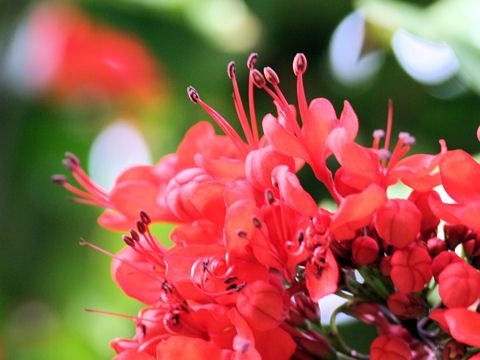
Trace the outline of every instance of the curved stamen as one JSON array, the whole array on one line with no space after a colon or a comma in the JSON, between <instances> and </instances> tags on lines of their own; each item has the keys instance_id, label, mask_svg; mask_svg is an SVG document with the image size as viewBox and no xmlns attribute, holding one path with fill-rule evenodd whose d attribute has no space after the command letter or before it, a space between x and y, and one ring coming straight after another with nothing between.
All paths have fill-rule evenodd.
<instances>
[{"instance_id":1,"label":"curved stamen","mask_svg":"<svg viewBox=\"0 0 480 360\"><path fill-rule=\"evenodd\" d=\"M232 81L234 92L233 98L236 110L238 116L248 144L252 145L254 143L250 127L243 104L239 91L237 82L236 77L236 73L235 64L233 61L229 63L227 72Z\"/></svg>"}]
</instances>

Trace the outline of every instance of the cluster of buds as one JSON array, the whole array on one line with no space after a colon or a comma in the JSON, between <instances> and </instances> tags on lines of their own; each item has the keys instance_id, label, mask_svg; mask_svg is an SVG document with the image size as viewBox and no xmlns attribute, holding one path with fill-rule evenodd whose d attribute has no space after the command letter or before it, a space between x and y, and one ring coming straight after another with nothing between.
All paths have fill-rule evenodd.
<instances>
[{"instance_id":1,"label":"cluster of buds","mask_svg":"<svg viewBox=\"0 0 480 360\"><path fill-rule=\"evenodd\" d=\"M154 166L132 167L119 176L112 191L106 192L89 179L77 159L69 153L65 164L81 187L71 185L65 177L55 175L54 180L76 195L79 202L107 208L98 222L109 229L130 232L122 238L127 246L117 254L110 254L90 243L84 243L113 257L113 278L125 293L147 305L134 320L138 332L132 339L117 339L112 342L116 360L193 359L303 360L314 359L480 359L480 315L477 310L480 294L480 187L474 179L480 178L480 165L468 154L461 150L449 151L442 139L439 154L406 155L416 140L407 133L401 133L391 151L392 109L390 105L386 131L375 130L372 145L368 147L357 144L358 118L347 100L339 118L329 100L318 97L307 104L302 77L308 66L304 54L297 54L292 65L297 79L298 109L280 91L278 75L268 66L261 72L255 68L256 54L249 57L248 111L244 106L237 84L235 63L228 64L228 74L232 81L234 103L244 136L203 100L193 87L188 88L188 96L214 119L225 135L217 135L209 122L201 122L190 129L174 154L167 155ZM371 342L369 355L350 348L337 330L335 317L342 312L376 328L379 336ZM296 174L304 166L310 166L320 184L324 185L338 206L333 212L320 207L302 186ZM277 113L264 115L262 122L263 137L258 128L253 95L256 86L273 98ZM333 313L329 328L321 325L318 301L332 293L349 300ZM169 236L174 245L166 249L151 233L150 223L169 222L178 224ZM411 190L407 198L390 198L387 189L400 181ZM437 190L441 185L455 203L443 203ZM330 155L341 165L334 173L325 164Z\"/></svg>"}]
</instances>

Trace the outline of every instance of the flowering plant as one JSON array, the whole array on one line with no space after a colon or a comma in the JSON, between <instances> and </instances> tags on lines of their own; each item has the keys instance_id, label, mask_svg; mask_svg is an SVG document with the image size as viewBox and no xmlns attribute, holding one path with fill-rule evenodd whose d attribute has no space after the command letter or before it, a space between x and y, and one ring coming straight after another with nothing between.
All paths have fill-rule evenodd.
<instances>
[{"instance_id":1,"label":"flowering plant","mask_svg":"<svg viewBox=\"0 0 480 360\"><path fill-rule=\"evenodd\" d=\"M193 87L188 88L188 96L213 118L226 135L216 135L210 123L201 122L190 129L174 154L167 155L154 166L139 166L128 169L119 176L112 191L106 192L88 178L76 157L68 153L64 162L81 188L71 185L64 176L56 175L52 179L77 196L76 201L106 208L98 222L106 228L130 232L122 237L127 246L115 256L88 242L82 242L113 257L112 272L114 279L125 293L147 305L134 319L137 331L133 339L115 339L112 343L116 360L207 359L393 359L449 359L480 358L480 315L477 311L480 294L480 184L480 165L463 150L448 150L443 139L438 155L421 154L406 156L415 139L407 133L400 133L393 151L389 151L393 114L390 106L387 129L374 131L372 147L365 147L355 142L359 120L347 100L339 118L329 100L319 97L307 103L303 85L307 61L303 54L296 54L292 67L297 78L298 111L281 93L278 75L267 66L262 73L255 68L256 53L249 57L248 116L237 86L235 64L229 63L228 74L232 80L235 106L245 139L218 113L203 101ZM334 318L340 311L376 327L379 335L370 345L370 355L362 354L348 346L337 329ZM302 186L295 173L306 164L311 167L318 181L324 185L338 206L333 212L320 207ZM263 89L272 97L278 115L268 114L262 119L263 137L258 130L253 96L254 86ZM318 300L334 293L349 300L333 313L329 329L320 324ZM151 234L150 223L171 222L178 224L169 236L174 245L167 249ZM406 199L388 197L387 189L400 181L412 190ZM332 154L341 166L333 173L325 163ZM436 189L442 187L455 203L443 203Z\"/></svg>"}]
</instances>

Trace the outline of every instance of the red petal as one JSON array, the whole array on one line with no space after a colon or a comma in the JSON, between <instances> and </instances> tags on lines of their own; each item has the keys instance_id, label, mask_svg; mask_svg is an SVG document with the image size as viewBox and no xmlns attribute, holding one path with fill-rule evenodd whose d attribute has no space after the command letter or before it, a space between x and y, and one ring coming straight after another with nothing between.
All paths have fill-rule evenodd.
<instances>
[{"instance_id":1,"label":"red petal","mask_svg":"<svg viewBox=\"0 0 480 360\"><path fill-rule=\"evenodd\" d=\"M152 271L152 264L130 247L126 247L117 254L118 259L125 259L125 261L114 259L112 263L112 275L115 281L127 295L149 305L156 303L161 295L162 278L164 274L155 275ZM134 264L135 268L131 267L129 263ZM159 277L156 282L154 277ZM152 276L147 275L152 273ZM139 269L144 271L139 271Z\"/></svg>"},{"instance_id":2,"label":"red petal","mask_svg":"<svg viewBox=\"0 0 480 360\"><path fill-rule=\"evenodd\" d=\"M480 314L476 312L463 308L447 309L444 314L444 317L452 336L460 342L471 346L480 347Z\"/></svg>"},{"instance_id":3,"label":"red petal","mask_svg":"<svg viewBox=\"0 0 480 360\"><path fill-rule=\"evenodd\" d=\"M318 98L311 101L309 108L309 115L308 120L304 125L302 131L305 141L306 147L311 150L311 153L315 153L320 152L325 145L326 138L335 125L337 118L334 108L330 101L324 98Z\"/></svg>"},{"instance_id":4,"label":"red petal","mask_svg":"<svg viewBox=\"0 0 480 360\"><path fill-rule=\"evenodd\" d=\"M288 166L282 165L275 168L272 173L272 176L279 186L280 194L288 206L302 214L309 216L316 216L318 209L317 205L311 196L302 187L296 175L289 171Z\"/></svg>"},{"instance_id":5,"label":"red petal","mask_svg":"<svg viewBox=\"0 0 480 360\"><path fill-rule=\"evenodd\" d=\"M454 150L445 154L440 162L440 171L443 185L448 194L455 200L459 202L469 203L473 201L480 201L480 182L476 180L480 179L480 166L469 154L462 150Z\"/></svg>"},{"instance_id":6,"label":"red petal","mask_svg":"<svg viewBox=\"0 0 480 360\"><path fill-rule=\"evenodd\" d=\"M172 336L167 340L158 344L157 349L157 360L218 360L222 360L222 350L217 346L202 339L184 336Z\"/></svg>"},{"instance_id":7,"label":"red petal","mask_svg":"<svg viewBox=\"0 0 480 360\"><path fill-rule=\"evenodd\" d=\"M337 290L337 286L339 275L338 265L330 249L326 250L325 262L326 266L320 270L320 275L318 268L310 262L307 263L305 271L307 288L313 301L318 301L326 295L333 293Z\"/></svg>"},{"instance_id":8,"label":"red petal","mask_svg":"<svg viewBox=\"0 0 480 360\"><path fill-rule=\"evenodd\" d=\"M351 105L348 101L344 101L344 107L341 114L340 119L340 124L346 131L348 138L351 140L355 139L356 135L357 135L359 126L358 122L358 118Z\"/></svg>"},{"instance_id":9,"label":"red petal","mask_svg":"<svg viewBox=\"0 0 480 360\"><path fill-rule=\"evenodd\" d=\"M331 231L337 240L347 240L353 238L356 230L369 224L376 209L385 203L387 199L384 189L375 184L372 184L361 193L350 195L344 198L339 207L332 220L331 227Z\"/></svg>"},{"instance_id":10,"label":"red petal","mask_svg":"<svg viewBox=\"0 0 480 360\"><path fill-rule=\"evenodd\" d=\"M264 118L262 123L264 132L270 143L274 146L276 150L282 153L293 157L297 157L302 159L307 160L308 158L305 147L300 140L285 129L273 115L267 114Z\"/></svg>"}]
</instances>

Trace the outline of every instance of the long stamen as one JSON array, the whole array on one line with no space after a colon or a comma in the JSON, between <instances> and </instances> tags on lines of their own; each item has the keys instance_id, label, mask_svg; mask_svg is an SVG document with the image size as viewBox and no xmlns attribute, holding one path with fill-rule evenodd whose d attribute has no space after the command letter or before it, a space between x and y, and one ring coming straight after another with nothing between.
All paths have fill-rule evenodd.
<instances>
[{"instance_id":1,"label":"long stamen","mask_svg":"<svg viewBox=\"0 0 480 360\"><path fill-rule=\"evenodd\" d=\"M297 135L301 135L301 130L296 118L295 114L292 110L290 105L286 99L278 85L280 81L278 76L273 69L269 67L264 67L264 74L266 79L274 88L276 94L279 101L280 108L282 108L285 114L284 116L287 121L289 128Z\"/></svg>"},{"instance_id":2,"label":"long stamen","mask_svg":"<svg viewBox=\"0 0 480 360\"><path fill-rule=\"evenodd\" d=\"M83 239L81 239L80 245L85 245L90 247L108 256L112 257L112 258L125 264L132 268L139 273L141 273L153 279L153 280L163 282L164 280L153 275L154 274L159 274L153 271L151 272L146 272L145 270L141 269L138 267L133 263L125 259L123 259L95 245L90 243Z\"/></svg>"},{"instance_id":3,"label":"long stamen","mask_svg":"<svg viewBox=\"0 0 480 360\"><path fill-rule=\"evenodd\" d=\"M254 85L253 81L252 72L254 69L254 65L256 61L258 54L252 53L249 57L247 62L247 66L249 70L249 78L248 93L249 107L250 117L252 132L254 139L254 146L258 148L259 137L257 121L254 104L254 98L253 94L254 90Z\"/></svg>"},{"instance_id":4,"label":"long stamen","mask_svg":"<svg viewBox=\"0 0 480 360\"><path fill-rule=\"evenodd\" d=\"M235 130L233 128L222 116L207 104L201 100L199 96L197 91L190 85L187 90L189 96L192 102L200 104L204 109L216 122L224 132L231 140L232 142L242 154L246 156L248 149L246 145Z\"/></svg>"},{"instance_id":5,"label":"long stamen","mask_svg":"<svg viewBox=\"0 0 480 360\"><path fill-rule=\"evenodd\" d=\"M253 145L253 139L252 134L243 104L239 91L237 82L236 77L236 71L235 64L233 61L229 63L227 72L232 81L234 92L234 97L233 95L234 102L236 109L241 125L246 137L248 144Z\"/></svg>"},{"instance_id":6,"label":"long stamen","mask_svg":"<svg viewBox=\"0 0 480 360\"><path fill-rule=\"evenodd\" d=\"M124 314L117 313L105 311L97 310L86 308L82 310L86 311L85 312L93 313L107 315L124 318L133 320L138 321L144 321L156 323L162 322L158 319L141 318L137 316L128 315Z\"/></svg>"},{"instance_id":7,"label":"long stamen","mask_svg":"<svg viewBox=\"0 0 480 360\"><path fill-rule=\"evenodd\" d=\"M384 146L384 150L388 151L390 143L391 132L392 128L393 116L393 108L392 101L393 100L389 99L389 103L387 123L387 128ZM382 167L385 167L386 163L386 159L382 159Z\"/></svg>"},{"instance_id":8,"label":"long stamen","mask_svg":"<svg viewBox=\"0 0 480 360\"><path fill-rule=\"evenodd\" d=\"M305 55L302 53L298 53L295 57L293 63L293 70L297 78L297 94L299 107L301 118L302 123L307 122L309 117L308 106L306 99L304 88L303 79L303 74L306 70L307 66L307 61Z\"/></svg>"}]
</instances>

